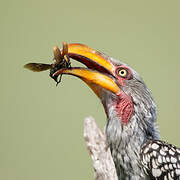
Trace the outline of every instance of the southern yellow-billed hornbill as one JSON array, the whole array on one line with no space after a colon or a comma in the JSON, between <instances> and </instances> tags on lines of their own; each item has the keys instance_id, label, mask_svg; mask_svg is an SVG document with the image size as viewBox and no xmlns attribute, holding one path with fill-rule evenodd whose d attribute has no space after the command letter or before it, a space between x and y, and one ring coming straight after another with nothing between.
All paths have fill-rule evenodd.
<instances>
[{"instance_id":1,"label":"southern yellow-billed hornbill","mask_svg":"<svg viewBox=\"0 0 180 180\"><path fill-rule=\"evenodd\" d=\"M108 143L110 147L112 155L116 168L119 179L128 180L153 179L180 179L180 149L174 146L159 140L159 134L156 122L156 106L149 90L137 72L135 71L127 65L112 58L104 54L98 52L82 44L68 44L68 56L82 63L88 67L86 68L80 67L66 68L58 70L54 75L67 74L76 76L83 80L96 94L100 99L104 107L107 117L106 134Z\"/></svg>"}]
</instances>

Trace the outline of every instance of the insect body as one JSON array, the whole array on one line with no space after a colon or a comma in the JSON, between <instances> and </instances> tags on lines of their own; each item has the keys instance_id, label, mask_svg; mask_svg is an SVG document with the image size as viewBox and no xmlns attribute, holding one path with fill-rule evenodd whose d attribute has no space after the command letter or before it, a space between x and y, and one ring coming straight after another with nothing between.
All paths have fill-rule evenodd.
<instances>
[{"instance_id":1,"label":"insect body","mask_svg":"<svg viewBox=\"0 0 180 180\"><path fill-rule=\"evenodd\" d=\"M51 64L35 63L29 63L25 65L24 64L24 68L26 68L32 71L37 72L45 71L49 69L50 69L50 77L54 79L57 83L58 84L61 80L61 74L59 80L58 79L58 75L54 76L52 75L58 70L64 68L71 68L70 58L68 56L68 44L64 42L63 43L63 47L61 51L56 45L53 49L54 57L55 62Z\"/></svg>"},{"instance_id":2,"label":"insect body","mask_svg":"<svg viewBox=\"0 0 180 180\"><path fill-rule=\"evenodd\" d=\"M67 54L68 54L68 47L67 43L63 42L63 48L61 52L57 46L54 46L53 50L54 54L55 63L53 65L52 63L52 68L50 70L50 77L54 79L57 83L57 86L61 81L61 79L62 75L60 75L59 81L58 79L58 75L53 76L54 73L58 70L64 68L70 68L71 66L70 60Z\"/></svg>"}]
</instances>

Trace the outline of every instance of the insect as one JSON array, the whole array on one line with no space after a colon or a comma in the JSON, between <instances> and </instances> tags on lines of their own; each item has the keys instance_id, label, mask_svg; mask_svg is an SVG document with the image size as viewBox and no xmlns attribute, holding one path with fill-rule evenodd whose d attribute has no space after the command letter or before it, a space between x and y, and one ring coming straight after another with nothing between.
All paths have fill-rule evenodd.
<instances>
[{"instance_id":1,"label":"insect","mask_svg":"<svg viewBox=\"0 0 180 180\"><path fill-rule=\"evenodd\" d=\"M51 78L52 78L56 81L57 85L61 82L62 75L61 74L58 79L58 76L59 75L53 76L53 75L56 71L62 68L71 68L71 64L70 59L68 55L68 44L65 42L63 42L62 45L63 47L61 51L58 47L59 46L54 46L53 50L54 58L55 62L51 64L37 63L29 63L25 65L24 64L24 68L28 69L32 71L37 72L45 71L49 69L50 69L50 74L49 74Z\"/></svg>"}]
</instances>

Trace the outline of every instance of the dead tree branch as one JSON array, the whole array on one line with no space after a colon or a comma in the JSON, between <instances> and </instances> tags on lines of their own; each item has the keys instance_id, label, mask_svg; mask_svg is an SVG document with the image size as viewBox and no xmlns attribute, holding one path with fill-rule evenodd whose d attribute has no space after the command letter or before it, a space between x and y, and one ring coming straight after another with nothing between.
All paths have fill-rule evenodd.
<instances>
[{"instance_id":1,"label":"dead tree branch","mask_svg":"<svg viewBox=\"0 0 180 180\"><path fill-rule=\"evenodd\" d=\"M95 173L95 180L118 180L115 167L110 151L109 147L107 146L106 137L104 133L100 130L95 121L94 118L90 117L86 117L84 123L84 136L87 146L89 153L93 161L93 165Z\"/></svg>"}]
</instances>

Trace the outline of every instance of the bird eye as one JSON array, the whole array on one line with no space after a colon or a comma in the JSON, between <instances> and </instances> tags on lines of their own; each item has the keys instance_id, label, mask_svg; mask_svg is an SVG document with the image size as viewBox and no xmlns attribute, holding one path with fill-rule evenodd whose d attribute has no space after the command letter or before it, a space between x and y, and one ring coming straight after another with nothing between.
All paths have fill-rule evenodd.
<instances>
[{"instance_id":1,"label":"bird eye","mask_svg":"<svg viewBox=\"0 0 180 180\"><path fill-rule=\"evenodd\" d=\"M126 69L120 69L118 72L118 73L120 76L125 78L126 76L127 78L128 72Z\"/></svg>"}]
</instances>

